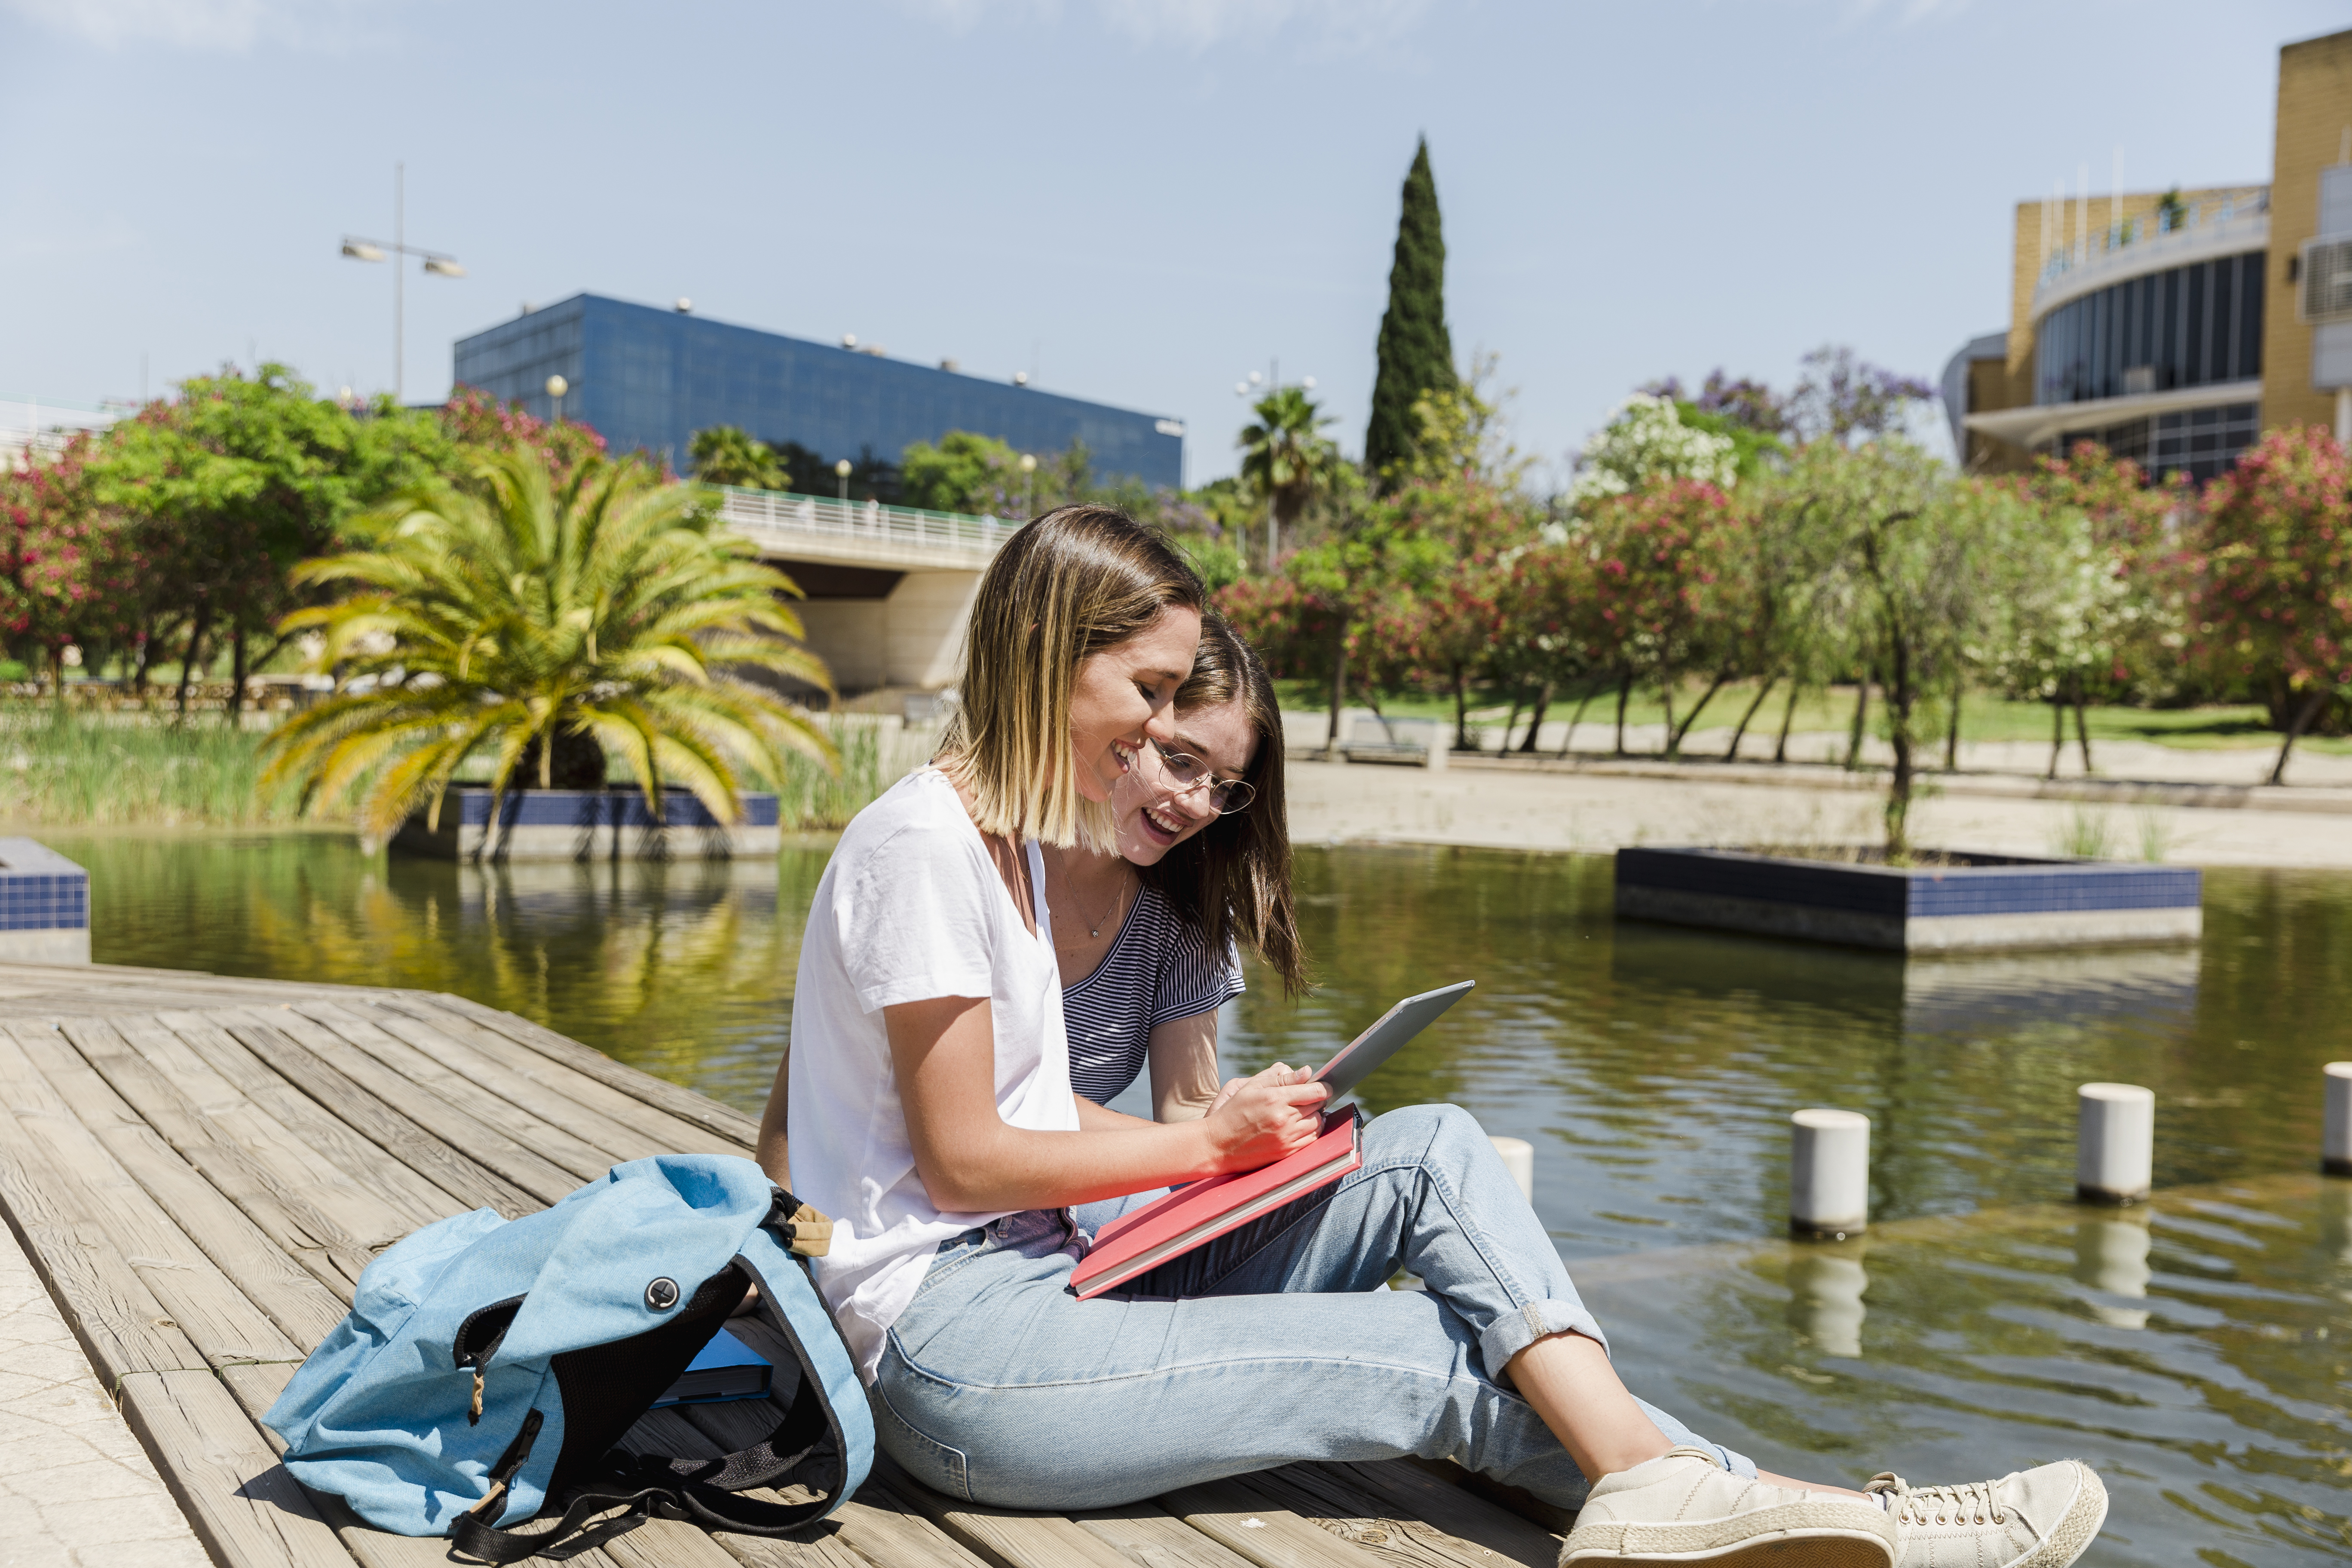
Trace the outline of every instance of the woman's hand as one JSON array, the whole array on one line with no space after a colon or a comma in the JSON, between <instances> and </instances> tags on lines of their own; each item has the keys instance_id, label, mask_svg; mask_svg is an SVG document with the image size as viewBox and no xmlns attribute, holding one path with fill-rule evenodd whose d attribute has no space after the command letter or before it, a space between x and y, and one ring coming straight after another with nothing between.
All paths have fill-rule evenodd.
<instances>
[{"instance_id":1,"label":"woman's hand","mask_svg":"<svg viewBox=\"0 0 2352 1568\"><path fill-rule=\"evenodd\" d=\"M1223 1087L1203 1126L1214 1148L1221 1172L1256 1170L1295 1152L1313 1141L1320 1130L1320 1107L1328 1095L1328 1087L1313 1080L1312 1070L1276 1065L1252 1077L1232 1080Z\"/></svg>"}]
</instances>

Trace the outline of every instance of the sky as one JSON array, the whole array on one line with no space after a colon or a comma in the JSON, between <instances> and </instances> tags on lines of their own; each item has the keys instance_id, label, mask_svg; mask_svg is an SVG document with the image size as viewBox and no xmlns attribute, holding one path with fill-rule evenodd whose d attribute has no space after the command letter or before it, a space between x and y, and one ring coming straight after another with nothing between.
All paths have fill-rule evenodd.
<instances>
[{"instance_id":1,"label":"sky","mask_svg":"<svg viewBox=\"0 0 2352 1568\"><path fill-rule=\"evenodd\" d=\"M467 277L405 276L405 396L445 394L456 338L583 289L833 342L846 331L918 363L938 362L1186 421L1189 482L1232 472L1245 375L1314 376L1344 449L1360 452L1403 174L1425 134L1444 215L1448 313L1457 358L1493 353L1514 439L1559 483L1579 445L1638 384L1723 369L1789 385L1807 352L1830 342L1930 381L1969 336L2007 324L2011 206L2088 169L2093 192L2108 190L2118 148L2127 190L2267 180L2278 46L2347 26L2343 5L2271 0L1644 0L1636 5L1465 0L808 0L625 5L589 0L0 0L0 395L94 405L256 359L285 361L322 389L388 390L394 379L391 268L341 258L342 237L390 237L395 163L404 164L407 240L458 258Z\"/></svg>"}]
</instances>

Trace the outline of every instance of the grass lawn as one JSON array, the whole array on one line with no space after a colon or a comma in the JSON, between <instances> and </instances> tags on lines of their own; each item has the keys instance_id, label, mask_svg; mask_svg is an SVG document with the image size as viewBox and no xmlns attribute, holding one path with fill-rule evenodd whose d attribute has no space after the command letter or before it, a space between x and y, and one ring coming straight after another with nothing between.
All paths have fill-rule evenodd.
<instances>
[{"instance_id":1,"label":"grass lawn","mask_svg":"<svg viewBox=\"0 0 2352 1568\"><path fill-rule=\"evenodd\" d=\"M2249 703L2173 710L2095 706L2086 714L2095 748L2101 741L2138 741L2187 749L2275 749L2281 737L2266 726L2262 709ZM1961 729L1965 742L2049 742L2053 726L2050 705L1972 691L1963 704ZM1851 729L1856 689L1847 686L1803 693L1793 721L1796 732L1843 731ZM1411 691L1381 694L1381 708L1390 717L1451 719L1454 710L1450 694ZM1716 695L1698 721L1698 730L1729 729L1754 699L1755 681L1728 684ZM1474 688L1470 709L1473 725L1498 725L1511 713L1511 694L1506 688ZM1328 712L1328 689L1317 681L1278 682L1286 711ZM1629 724L1656 724L1665 716L1658 692L1637 688L1627 707ZM1750 724L1750 735L1777 733L1786 703L1786 686L1775 689ZM1596 690L1583 713L1583 723L1614 724L1614 687ZM2352 737L2305 737L2296 749L2352 755ZM1581 693L1573 691L1554 700L1548 721L1565 721L1574 713ZM1705 688L1695 681L1677 693L1677 721ZM1361 694L1350 692L1350 705L1362 706ZM2071 746L2074 726L2070 713L2066 729Z\"/></svg>"}]
</instances>

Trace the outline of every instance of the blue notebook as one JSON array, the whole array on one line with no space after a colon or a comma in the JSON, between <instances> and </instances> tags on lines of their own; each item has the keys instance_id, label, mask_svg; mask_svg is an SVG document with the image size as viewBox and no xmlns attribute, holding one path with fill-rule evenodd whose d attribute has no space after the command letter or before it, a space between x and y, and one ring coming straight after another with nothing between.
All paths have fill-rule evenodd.
<instances>
[{"instance_id":1,"label":"blue notebook","mask_svg":"<svg viewBox=\"0 0 2352 1568\"><path fill-rule=\"evenodd\" d=\"M660 1399L654 1402L653 1409L687 1403L712 1403L761 1397L770 1391L772 1365L723 1327Z\"/></svg>"}]
</instances>

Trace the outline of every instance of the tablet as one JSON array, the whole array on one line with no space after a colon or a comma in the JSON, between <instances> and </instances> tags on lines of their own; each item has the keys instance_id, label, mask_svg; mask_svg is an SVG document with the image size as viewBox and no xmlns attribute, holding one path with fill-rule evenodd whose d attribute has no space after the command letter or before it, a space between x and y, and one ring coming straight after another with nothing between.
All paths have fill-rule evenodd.
<instances>
[{"instance_id":1,"label":"tablet","mask_svg":"<svg viewBox=\"0 0 2352 1568\"><path fill-rule=\"evenodd\" d=\"M1315 1080L1328 1085L1328 1103L1349 1092L1475 984L1474 981L1465 981L1402 999L1333 1058L1316 1074Z\"/></svg>"}]
</instances>

